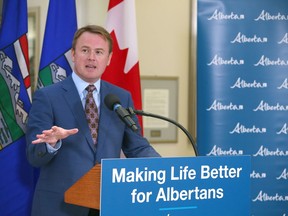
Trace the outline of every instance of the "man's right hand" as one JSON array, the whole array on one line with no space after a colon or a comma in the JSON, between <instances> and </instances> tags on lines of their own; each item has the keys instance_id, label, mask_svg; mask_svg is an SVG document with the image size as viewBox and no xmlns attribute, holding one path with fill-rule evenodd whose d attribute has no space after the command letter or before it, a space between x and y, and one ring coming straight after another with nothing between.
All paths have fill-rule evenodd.
<instances>
[{"instance_id":1,"label":"man's right hand","mask_svg":"<svg viewBox=\"0 0 288 216\"><path fill-rule=\"evenodd\" d=\"M69 129L65 129L57 126L53 126L51 129L42 131L42 134L38 134L36 135L37 139L33 141L32 140L32 144L46 143L52 146L53 147L56 145L57 141L65 138L71 135L77 134L78 130L77 128Z\"/></svg>"}]
</instances>

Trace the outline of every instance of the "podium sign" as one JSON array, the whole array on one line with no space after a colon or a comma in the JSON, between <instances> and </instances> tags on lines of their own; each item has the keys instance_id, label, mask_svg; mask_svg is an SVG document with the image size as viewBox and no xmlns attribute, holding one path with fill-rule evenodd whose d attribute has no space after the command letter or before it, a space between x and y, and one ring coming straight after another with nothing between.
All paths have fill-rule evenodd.
<instances>
[{"instance_id":1,"label":"podium sign","mask_svg":"<svg viewBox=\"0 0 288 216\"><path fill-rule=\"evenodd\" d=\"M121 215L130 216L145 216L149 215L166 216L207 215L226 215L241 216L250 215L250 182L251 160L251 156L230 156L228 157L194 157L160 158L122 159L106 159L102 160L102 170L101 179L102 184L101 195L101 216Z\"/></svg>"}]
</instances>

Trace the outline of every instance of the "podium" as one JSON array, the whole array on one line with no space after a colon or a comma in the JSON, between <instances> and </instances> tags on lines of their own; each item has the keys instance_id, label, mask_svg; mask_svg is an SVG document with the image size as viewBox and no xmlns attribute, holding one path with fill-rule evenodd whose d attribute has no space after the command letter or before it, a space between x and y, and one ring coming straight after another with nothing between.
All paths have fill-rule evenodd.
<instances>
[{"instance_id":1,"label":"podium","mask_svg":"<svg viewBox=\"0 0 288 216\"><path fill-rule=\"evenodd\" d=\"M64 199L66 203L101 210L101 216L121 215L130 216L146 216L148 211L150 215L171 215L175 216L202 215L223 215L246 216L250 215L251 201L250 186L251 156L235 156L207 157L203 156L201 157L178 157L164 158L104 159L90 170L65 192Z\"/></svg>"},{"instance_id":2,"label":"podium","mask_svg":"<svg viewBox=\"0 0 288 216\"><path fill-rule=\"evenodd\" d=\"M96 209L100 209L100 199L101 177L101 165L97 164L87 173L82 177L64 193L64 201L67 203L81 206Z\"/></svg>"}]
</instances>

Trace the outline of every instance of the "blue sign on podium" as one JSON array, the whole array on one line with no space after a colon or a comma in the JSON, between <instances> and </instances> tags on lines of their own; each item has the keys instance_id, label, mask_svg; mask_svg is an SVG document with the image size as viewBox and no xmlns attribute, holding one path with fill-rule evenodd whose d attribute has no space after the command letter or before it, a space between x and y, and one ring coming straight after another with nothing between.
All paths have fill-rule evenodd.
<instances>
[{"instance_id":1,"label":"blue sign on podium","mask_svg":"<svg viewBox=\"0 0 288 216\"><path fill-rule=\"evenodd\" d=\"M101 216L121 215L130 216L174 216L197 215L221 215L246 216L250 215L250 186L251 156L228 156L226 157L189 157L155 158L123 159L106 159L102 160L101 189Z\"/></svg>"}]
</instances>

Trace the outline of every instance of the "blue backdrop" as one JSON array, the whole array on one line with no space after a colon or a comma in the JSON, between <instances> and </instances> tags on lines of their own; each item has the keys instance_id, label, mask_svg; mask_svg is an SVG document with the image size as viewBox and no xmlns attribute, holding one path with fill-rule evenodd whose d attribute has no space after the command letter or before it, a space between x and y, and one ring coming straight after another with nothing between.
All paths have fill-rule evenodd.
<instances>
[{"instance_id":1,"label":"blue backdrop","mask_svg":"<svg viewBox=\"0 0 288 216\"><path fill-rule=\"evenodd\" d=\"M251 198L252 206L252 215L257 216L269 215L278 216L288 215L288 80L288 0L283 0L198 0L197 47L197 136L198 148L200 155L220 156L227 155L252 155L252 170L251 174L252 184Z\"/></svg>"}]
</instances>

